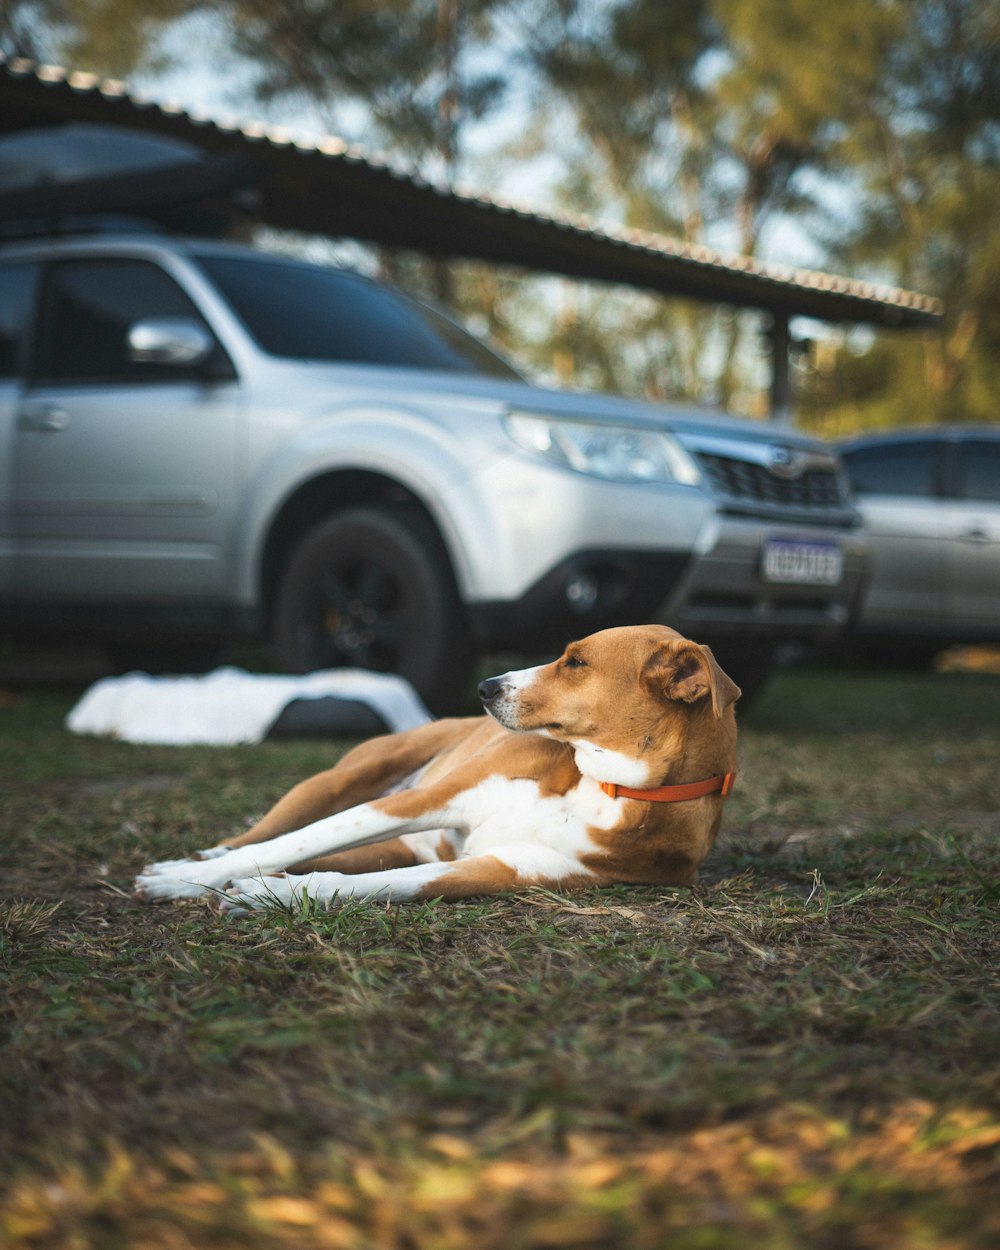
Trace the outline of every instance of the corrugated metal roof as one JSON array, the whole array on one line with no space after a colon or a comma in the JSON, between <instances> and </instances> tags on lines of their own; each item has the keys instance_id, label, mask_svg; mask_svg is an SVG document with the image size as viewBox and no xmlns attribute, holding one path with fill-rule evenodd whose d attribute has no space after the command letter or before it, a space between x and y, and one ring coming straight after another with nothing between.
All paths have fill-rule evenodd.
<instances>
[{"instance_id":1,"label":"corrugated metal roof","mask_svg":"<svg viewBox=\"0 0 1000 1250\"><path fill-rule=\"evenodd\" d=\"M601 227L588 219L551 216L483 194L435 184L334 136L311 140L296 137L290 130L254 121L216 118L142 95L121 81L21 59L0 57L0 132L76 119L137 128L189 140L209 152L247 156L255 167L260 198L260 219L273 226L361 240L443 256L462 257L652 290L660 294L761 309L783 316L802 315L826 321L909 327L932 324L943 313L940 301L923 294L813 270L795 268L735 255L644 231Z\"/></svg>"}]
</instances>

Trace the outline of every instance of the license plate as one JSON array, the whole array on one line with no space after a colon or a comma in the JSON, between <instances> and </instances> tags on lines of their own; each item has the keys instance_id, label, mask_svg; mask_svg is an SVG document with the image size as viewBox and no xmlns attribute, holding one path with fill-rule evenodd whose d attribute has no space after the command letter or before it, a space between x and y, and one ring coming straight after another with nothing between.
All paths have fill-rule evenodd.
<instances>
[{"instance_id":1,"label":"license plate","mask_svg":"<svg viewBox=\"0 0 1000 1250\"><path fill-rule=\"evenodd\" d=\"M843 554L838 544L784 539L771 539L765 543L762 566L764 580L773 583L811 585L835 585L841 581L843 574Z\"/></svg>"}]
</instances>

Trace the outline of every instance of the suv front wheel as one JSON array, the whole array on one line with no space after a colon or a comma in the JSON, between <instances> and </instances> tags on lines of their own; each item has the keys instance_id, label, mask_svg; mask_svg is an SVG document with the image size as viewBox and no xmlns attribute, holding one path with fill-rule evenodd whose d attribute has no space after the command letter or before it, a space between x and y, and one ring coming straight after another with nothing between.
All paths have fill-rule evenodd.
<instances>
[{"instance_id":1,"label":"suv front wheel","mask_svg":"<svg viewBox=\"0 0 1000 1250\"><path fill-rule=\"evenodd\" d=\"M450 567L436 535L419 512L402 509L356 508L333 515L312 529L293 552L279 581L273 614L274 644L278 660L288 671L305 672L342 666L397 673L410 681L433 712L441 714L462 710L469 688L475 656Z\"/></svg>"}]
</instances>

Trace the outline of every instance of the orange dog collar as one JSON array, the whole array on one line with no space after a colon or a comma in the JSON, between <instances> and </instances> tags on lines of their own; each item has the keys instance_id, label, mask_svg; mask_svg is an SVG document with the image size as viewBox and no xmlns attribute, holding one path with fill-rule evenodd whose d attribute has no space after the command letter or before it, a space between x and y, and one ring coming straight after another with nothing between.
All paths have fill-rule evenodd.
<instances>
[{"instance_id":1,"label":"orange dog collar","mask_svg":"<svg viewBox=\"0 0 1000 1250\"><path fill-rule=\"evenodd\" d=\"M719 775L696 782L667 786L651 789L637 789L606 782L599 783L601 790L612 798L619 797L631 798L652 802L679 802L693 799L717 792L726 798L731 792L735 782L735 773L729 772Z\"/></svg>"}]
</instances>

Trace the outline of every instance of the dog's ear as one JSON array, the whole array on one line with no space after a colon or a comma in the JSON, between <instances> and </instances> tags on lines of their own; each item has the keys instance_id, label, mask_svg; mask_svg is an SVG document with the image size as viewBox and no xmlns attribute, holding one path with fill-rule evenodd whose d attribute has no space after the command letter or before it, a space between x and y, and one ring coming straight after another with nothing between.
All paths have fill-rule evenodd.
<instances>
[{"instance_id":1,"label":"dog's ear","mask_svg":"<svg viewBox=\"0 0 1000 1250\"><path fill-rule=\"evenodd\" d=\"M714 714L718 717L741 696L740 688L722 671L708 647L684 639L665 643L650 657L643 670L643 680L665 698L692 703L710 695Z\"/></svg>"}]
</instances>

